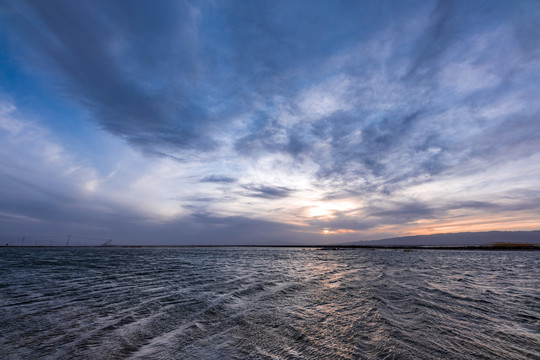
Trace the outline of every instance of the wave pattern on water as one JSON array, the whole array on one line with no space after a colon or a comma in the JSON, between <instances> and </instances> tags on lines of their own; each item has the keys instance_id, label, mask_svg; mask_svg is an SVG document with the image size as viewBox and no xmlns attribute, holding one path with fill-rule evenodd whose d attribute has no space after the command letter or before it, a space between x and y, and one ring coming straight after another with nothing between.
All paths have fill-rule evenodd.
<instances>
[{"instance_id":1,"label":"wave pattern on water","mask_svg":"<svg viewBox=\"0 0 540 360\"><path fill-rule=\"evenodd\" d=\"M0 349L6 359L50 358L61 359L398 359L540 359L540 256L538 252L425 251L359 250L325 251L299 249L249 248L143 248L139 249L1 249L0 254L0 327Z\"/></svg>"}]
</instances>

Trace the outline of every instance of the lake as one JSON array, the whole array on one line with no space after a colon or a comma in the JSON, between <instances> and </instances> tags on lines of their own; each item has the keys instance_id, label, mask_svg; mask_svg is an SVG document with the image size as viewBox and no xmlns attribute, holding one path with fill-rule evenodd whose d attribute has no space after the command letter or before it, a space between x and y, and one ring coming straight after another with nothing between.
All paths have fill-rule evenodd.
<instances>
[{"instance_id":1,"label":"lake","mask_svg":"<svg viewBox=\"0 0 540 360\"><path fill-rule=\"evenodd\" d=\"M0 352L3 359L387 359L540 359L540 251L492 251L356 249L330 251L294 248L0 248Z\"/></svg>"}]
</instances>

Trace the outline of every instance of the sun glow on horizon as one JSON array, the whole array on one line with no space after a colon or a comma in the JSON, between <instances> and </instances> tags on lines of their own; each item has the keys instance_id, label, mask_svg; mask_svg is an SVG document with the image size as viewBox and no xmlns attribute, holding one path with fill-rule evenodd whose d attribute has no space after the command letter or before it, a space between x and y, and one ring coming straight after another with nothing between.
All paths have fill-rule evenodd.
<instances>
[{"instance_id":1,"label":"sun glow on horizon","mask_svg":"<svg viewBox=\"0 0 540 360\"><path fill-rule=\"evenodd\" d=\"M506 215L494 216L487 216L467 217L466 219L446 220L420 220L416 222L419 226L415 228L405 230L402 236L427 235L442 233L477 232L490 231L530 231L540 229L540 222L535 218L527 217L525 214L523 217Z\"/></svg>"},{"instance_id":2,"label":"sun glow on horizon","mask_svg":"<svg viewBox=\"0 0 540 360\"><path fill-rule=\"evenodd\" d=\"M354 202L349 200L344 201L319 201L311 203L307 210L307 216L311 218L327 219L331 219L336 217L338 213L349 212L359 208L360 204Z\"/></svg>"},{"instance_id":3,"label":"sun glow on horizon","mask_svg":"<svg viewBox=\"0 0 540 360\"><path fill-rule=\"evenodd\" d=\"M326 228L320 232L320 234L325 235L334 235L339 234L354 233L358 232L357 230L347 229L339 229L333 230Z\"/></svg>"}]
</instances>

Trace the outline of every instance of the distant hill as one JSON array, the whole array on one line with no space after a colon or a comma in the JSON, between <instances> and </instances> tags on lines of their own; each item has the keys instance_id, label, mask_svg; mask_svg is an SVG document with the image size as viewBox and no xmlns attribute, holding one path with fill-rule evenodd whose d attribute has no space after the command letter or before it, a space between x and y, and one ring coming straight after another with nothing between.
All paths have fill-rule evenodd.
<instances>
[{"instance_id":1,"label":"distant hill","mask_svg":"<svg viewBox=\"0 0 540 360\"><path fill-rule=\"evenodd\" d=\"M446 233L440 234L422 235L399 237L377 240L349 242L343 245L363 245L386 246L465 246L488 245L495 243L524 243L540 245L540 229L533 231L501 231L479 232Z\"/></svg>"}]
</instances>

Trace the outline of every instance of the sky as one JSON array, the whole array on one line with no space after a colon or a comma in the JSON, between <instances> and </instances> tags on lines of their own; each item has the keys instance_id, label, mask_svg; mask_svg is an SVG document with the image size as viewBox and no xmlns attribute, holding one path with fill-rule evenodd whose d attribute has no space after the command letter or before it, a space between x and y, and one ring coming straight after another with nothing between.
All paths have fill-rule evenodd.
<instances>
[{"instance_id":1,"label":"sky","mask_svg":"<svg viewBox=\"0 0 540 360\"><path fill-rule=\"evenodd\" d=\"M0 236L76 236L113 240L113 244L328 244L410 235L471 231L540 229L540 1L437 1L227 1L46 1L0 0Z\"/></svg>"}]
</instances>

